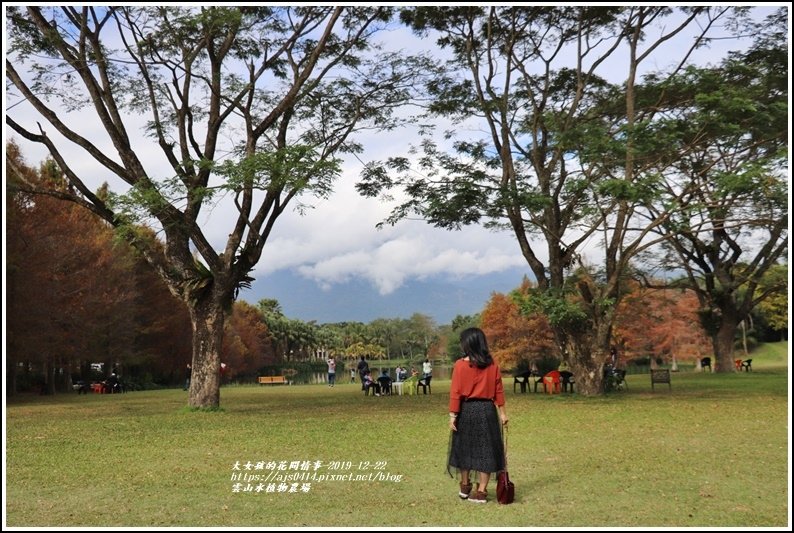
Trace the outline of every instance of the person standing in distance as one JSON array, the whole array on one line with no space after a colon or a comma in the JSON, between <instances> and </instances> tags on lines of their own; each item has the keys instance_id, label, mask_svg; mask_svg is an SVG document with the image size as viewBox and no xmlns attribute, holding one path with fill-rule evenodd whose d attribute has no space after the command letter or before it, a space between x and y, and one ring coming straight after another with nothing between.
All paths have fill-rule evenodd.
<instances>
[{"instance_id":1,"label":"person standing in distance","mask_svg":"<svg viewBox=\"0 0 794 533\"><path fill-rule=\"evenodd\" d=\"M187 363L185 371L185 382L183 390L188 391L190 387L191 378L192 374L192 368L190 363Z\"/></svg>"},{"instance_id":2,"label":"person standing in distance","mask_svg":"<svg viewBox=\"0 0 794 533\"><path fill-rule=\"evenodd\" d=\"M335 374L336 364L335 359L332 354L327 361L328 369L328 379L329 387L333 387L335 382Z\"/></svg>"},{"instance_id":3,"label":"person standing in distance","mask_svg":"<svg viewBox=\"0 0 794 533\"><path fill-rule=\"evenodd\" d=\"M426 358L422 365L423 371L423 379L427 379L426 378L431 376L432 374L432 365L428 358Z\"/></svg>"},{"instance_id":4,"label":"person standing in distance","mask_svg":"<svg viewBox=\"0 0 794 533\"><path fill-rule=\"evenodd\" d=\"M452 476L450 468L456 468L461 476L459 497L475 503L487 503L487 487L491 474L504 469L504 450L500 426L508 425L508 417L505 410L505 398L500 370L489 353L485 334L478 328L470 328L463 331L460 336L463 358L456 361L453 370L449 406L449 425L451 430L447 471ZM478 472L478 485L472 496L471 471Z\"/></svg>"},{"instance_id":5,"label":"person standing in distance","mask_svg":"<svg viewBox=\"0 0 794 533\"><path fill-rule=\"evenodd\" d=\"M365 376L370 370L367 362L364 355L361 355L357 367L358 372L361 380L362 386L362 390L365 390L365 385L364 380Z\"/></svg>"}]
</instances>

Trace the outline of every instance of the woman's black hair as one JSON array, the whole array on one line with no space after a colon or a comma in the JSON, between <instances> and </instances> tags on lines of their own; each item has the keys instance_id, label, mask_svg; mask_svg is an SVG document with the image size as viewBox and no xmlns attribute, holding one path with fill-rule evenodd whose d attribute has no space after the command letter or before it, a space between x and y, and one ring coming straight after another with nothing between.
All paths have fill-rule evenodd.
<instances>
[{"instance_id":1,"label":"woman's black hair","mask_svg":"<svg viewBox=\"0 0 794 533\"><path fill-rule=\"evenodd\" d=\"M478 328L469 328L460 333L461 347L465 356L469 357L470 362L480 368L484 368L490 365L493 361L488 348L486 338L483 332Z\"/></svg>"}]
</instances>

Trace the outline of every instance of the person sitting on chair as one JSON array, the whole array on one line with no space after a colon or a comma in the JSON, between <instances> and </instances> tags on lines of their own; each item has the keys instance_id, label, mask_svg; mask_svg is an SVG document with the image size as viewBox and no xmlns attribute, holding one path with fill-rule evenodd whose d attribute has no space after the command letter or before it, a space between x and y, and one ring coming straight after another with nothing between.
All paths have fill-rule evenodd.
<instances>
[{"instance_id":1,"label":"person sitting on chair","mask_svg":"<svg viewBox=\"0 0 794 533\"><path fill-rule=\"evenodd\" d=\"M364 374L362 384L366 395L370 395L369 394L370 389L372 389L376 396L380 396L380 387L379 383L373 380L372 376L369 370Z\"/></svg>"},{"instance_id":2,"label":"person sitting on chair","mask_svg":"<svg viewBox=\"0 0 794 533\"><path fill-rule=\"evenodd\" d=\"M388 369L383 369L381 374L377 380L382 394L391 394L391 386L392 380L388 373Z\"/></svg>"},{"instance_id":3,"label":"person sitting on chair","mask_svg":"<svg viewBox=\"0 0 794 533\"><path fill-rule=\"evenodd\" d=\"M121 385L117 375L115 372L112 372L106 382L107 388L107 393L116 393L121 392Z\"/></svg>"}]
</instances>

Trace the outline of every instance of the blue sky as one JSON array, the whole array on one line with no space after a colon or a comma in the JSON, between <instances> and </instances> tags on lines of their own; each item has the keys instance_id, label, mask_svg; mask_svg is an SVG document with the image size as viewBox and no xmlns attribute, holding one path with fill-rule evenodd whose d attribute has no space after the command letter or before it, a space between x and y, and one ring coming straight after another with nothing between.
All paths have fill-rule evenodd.
<instances>
[{"instance_id":1,"label":"blue sky","mask_svg":"<svg viewBox=\"0 0 794 533\"><path fill-rule=\"evenodd\" d=\"M368 281L360 277L352 277L347 281L333 284L326 288L321 288L313 281L290 269L283 269L257 279L249 290L242 291L239 299L255 305L262 298L276 298L281 304L284 312L288 317L321 323L349 321L369 322L377 318L407 318L417 312L432 317L437 325L449 324L455 316L479 314L494 291L506 293L520 285L525 269L513 268L489 274L455 277L436 275L421 279L410 279L399 288L387 294L382 294Z\"/></svg>"}]
</instances>

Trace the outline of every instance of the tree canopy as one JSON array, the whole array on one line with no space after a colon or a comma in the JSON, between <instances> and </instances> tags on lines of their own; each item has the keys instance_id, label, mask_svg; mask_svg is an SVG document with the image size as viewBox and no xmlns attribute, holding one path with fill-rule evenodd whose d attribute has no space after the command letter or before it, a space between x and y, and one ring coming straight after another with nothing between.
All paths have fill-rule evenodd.
<instances>
[{"instance_id":1,"label":"tree canopy","mask_svg":"<svg viewBox=\"0 0 794 533\"><path fill-rule=\"evenodd\" d=\"M391 129L404 120L393 111L409 98L424 61L397 53L377 51L373 36L389 22L393 10L381 7L263 6L186 8L169 6L61 7L11 7L8 13L9 47L5 71L10 84L9 101L27 103L49 126L15 117L17 108L11 104L5 122L23 139L44 145L71 187L62 192L28 183L29 190L48 194L80 204L108 222L144 256L177 296L188 304L194 328L193 376L189 404L195 407L218 407L218 372L224 310L228 310L239 289L246 286L279 217L290 204L302 209L301 196L326 198L339 171L340 154L362 150L353 135L361 131ZM219 247L208 238L201 216L223 198L234 204L226 243ZM97 196L76 166L86 159L115 179L106 197ZM142 226L152 226L165 237L164 250L152 249L139 233ZM88 137L80 132L88 116L98 123L103 137ZM142 132L135 129L141 116L146 117Z\"/></svg>"},{"instance_id":2,"label":"tree canopy","mask_svg":"<svg viewBox=\"0 0 794 533\"><path fill-rule=\"evenodd\" d=\"M786 291L786 283L760 284L765 274L785 257L788 249L788 113L788 89L787 18L785 10L778 10L764 21L750 26L757 38L746 51L732 53L718 65L700 68L691 67L659 86L653 80L642 89L651 94L666 92L673 96L663 104L652 133L667 140L669 154L660 157L670 160L659 171L660 199L650 209L651 217L660 217L664 206L679 197L682 207L669 215L655 230L664 237L662 266L672 272L685 272L686 278L675 283L694 291L699 301L699 315L705 329L712 338L718 370L732 371L734 339L738 327L758 304L777 293Z\"/></svg>"},{"instance_id":3,"label":"tree canopy","mask_svg":"<svg viewBox=\"0 0 794 533\"><path fill-rule=\"evenodd\" d=\"M370 164L364 171L358 191L374 198L399 188L405 198L385 222L392 223L415 215L438 227L453 229L474 223L511 232L538 285L528 310L542 310L554 328L556 349L561 354L571 354L573 371L592 378L577 384L584 394L598 394L619 304L640 254L667 238L657 232L687 205L697 183L680 180L679 187L664 189L662 176L674 174L679 157L700 149L701 136L680 136L671 144L675 121L667 118L665 111L686 112L695 93L677 90L675 82L696 67L691 54L722 32L721 21L734 21L738 33L749 28L742 11L726 7L468 6L404 8L400 15L420 36L437 36L438 45L452 54L442 73L427 84L430 118L449 120L455 129L440 135L429 134L416 149L415 157L397 156ZM662 57L675 41L675 62L657 71L648 66ZM748 124L735 123L736 135L748 134ZM706 93L698 92L701 102L709 98ZM717 69L717 79L729 74Z\"/></svg>"}]
</instances>

